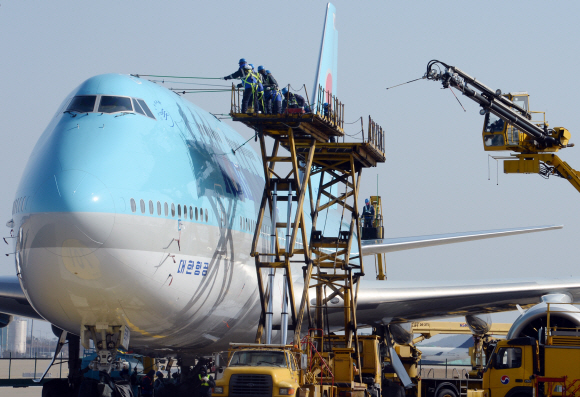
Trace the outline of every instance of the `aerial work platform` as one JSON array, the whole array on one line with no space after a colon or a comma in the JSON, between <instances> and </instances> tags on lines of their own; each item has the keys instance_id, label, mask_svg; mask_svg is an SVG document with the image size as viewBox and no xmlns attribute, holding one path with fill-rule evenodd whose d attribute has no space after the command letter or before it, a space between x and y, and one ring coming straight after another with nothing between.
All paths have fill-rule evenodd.
<instances>
[{"instance_id":1,"label":"aerial work platform","mask_svg":"<svg viewBox=\"0 0 580 397\"><path fill-rule=\"evenodd\" d=\"M328 302L338 296L344 303L345 348L354 348L357 366L361 369L356 317L357 281L364 273L361 251L360 221L358 195L362 170L385 162L383 129L370 119L366 135L361 117L362 130L357 142L345 142L344 121L344 105L319 87L319 97L331 105L323 108L321 99L309 114L300 109L280 114L240 113L240 91L232 88L231 116L234 121L239 121L255 131L255 138L259 141L264 170L265 185L258 216L251 252L255 260L262 311L256 337L256 343L272 343L272 330L277 328L282 330L282 344L287 341L287 329L294 330L294 345L301 346L301 328L306 315L311 336L319 339L318 350L323 352L327 337L322 338L326 326L323 317ZM280 328L272 326L273 306L272 287L276 269L284 269L284 283L282 319ZM324 223L318 225L319 213L335 205L342 214L339 230L330 230ZM294 301L295 294L290 263L303 262L304 285L299 306ZM269 250L257 242L262 230L268 230L270 235ZM287 202L286 212L273 210L278 208L278 200ZM274 140L269 154L266 143L266 136ZM316 290L316 299L309 300L309 289ZM263 278L262 269L267 269L268 283ZM280 153L281 146L287 150L287 154ZM270 219L266 222L266 213ZM315 314L311 314L311 305Z\"/></svg>"}]
</instances>

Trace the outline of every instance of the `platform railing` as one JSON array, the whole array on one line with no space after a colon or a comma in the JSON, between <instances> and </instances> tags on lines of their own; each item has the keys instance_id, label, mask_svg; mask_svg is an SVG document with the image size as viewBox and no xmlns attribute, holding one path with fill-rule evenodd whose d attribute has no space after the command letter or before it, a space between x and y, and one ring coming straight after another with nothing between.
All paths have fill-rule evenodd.
<instances>
[{"instance_id":1,"label":"platform railing","mask_svg":"<svg viewBox=\"0 0 580 397\"><path fill-rule=\"evenodd\" d=\"M4 380L21 379L33 379L41 377L47 365L51 362L51 358L44 358L37 355L33 358L27 358L13 357L11 352L8 356L0 359L0 379ZM63 363L67 364L69 359L63 358L62 351L50 372L47 374L47 378L61 378L68 375L68 365L65 365L63 372Z\"/></svg>"},{"instance_id":2,"label":"platform railing","mask_svg":"<svg viewBox=\"0 0 580 397\"><path fill-rule=\"evenodd\" d=\"M368 129L367 142L373 144L379 151L384 152L385 148L385 136L383 128L373 121L369 115L369 122Z\"/></svg>"},{"instance_id":3,"label":"platform railing","mask_svg":"<svg viewBox=\"0 0 580 397\"><path fill-rule=\"evenodd\" d=\"M344 105L336 96L332 95L332 92L328 91L319 84L318 88L316 104L316 113L334 126L344 129Z\"/></svg>"},{"instance_id":4,"label":"platform railing","mask_svg":"<svg viewBox=\"0 0 580 397\"><path fill-rule=\"evenodd\" d=\"M314 113L322 118L335 127L344 128L344 104L335 96L331 92L326 90L319 84L317 95L317 99L313 104L310 100L306 86L304 84L299 91L304 90L305 100L306 103L305 108L306 113ZM241 113L241 102L244 89L232 84L231 97L231 103L230 112L233 114L237 114ZM291 92L292 87L287 85L288 92ZM287 98L282 99L287 100Z\"/></svg>"}]
</instances>

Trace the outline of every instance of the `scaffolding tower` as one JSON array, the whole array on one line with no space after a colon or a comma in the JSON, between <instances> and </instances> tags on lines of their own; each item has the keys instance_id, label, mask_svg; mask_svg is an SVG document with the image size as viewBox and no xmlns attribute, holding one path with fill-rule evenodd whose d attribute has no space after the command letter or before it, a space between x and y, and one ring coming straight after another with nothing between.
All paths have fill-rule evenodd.
<instances>
[{"instance_id":1,"label":"scaffolding tower","mask_svg":"<svg viewBox=\"0 0 580 397\"><path fill-rule=\"evenodd\" d=\"M255 343L271 343L273 307L273 297L267 286L272 286L276 269L282 270L285 274L281 326L283 344L287 339L287 329L294 330L294 345L300 346L302 326L306 315L312 337L322 337L324 326L323 309L332 298L341 297L344 303L345 347L354 349L356 363L361 369L356 321L357 280L364 274L362 257L358 195L362 170L385 162L383 129L369 118L367 135L362 131L362 142L344 142L344 105L319 86L317 106L306 113L301 109L288 109L283 114L240 113L240 92L232 86L231 117L256 131L260 146L265 178L265 185L257 220L251 251L255 261L262 310ZM319 213L336 205L342 214L339 230L329 230L318 225ZM299 308L294 300L295 294L291 271L292 262L302 262L304 281ZM265 250L258 241L267 214L271 217L270 248ZM278 219L277 204L280 200L288 203L284 219ZM313 317L309 295L311 287L316 291ZM284 174L276 167L280 163L289 164L290 172ZM266 137L273 139L272 151L267 154ZM350 214L350 224L343 230L343 219L348 219ZM285 230L285 239L278 236L278 230ZM310 231L307 231L306 217L310 217ZM280 154L280 147L285 148L290 154ZM305 203L309 208L311 213L304 213ZM322 351L324 343L319 343L318 350ZM263 279L263 272L267 274L268 282ZM301 247L295 243L300 236ZM313 179L317 181L317 186L312 186ZM295 204L295 214L291 210Z\"/></svg>"}]
</instances>

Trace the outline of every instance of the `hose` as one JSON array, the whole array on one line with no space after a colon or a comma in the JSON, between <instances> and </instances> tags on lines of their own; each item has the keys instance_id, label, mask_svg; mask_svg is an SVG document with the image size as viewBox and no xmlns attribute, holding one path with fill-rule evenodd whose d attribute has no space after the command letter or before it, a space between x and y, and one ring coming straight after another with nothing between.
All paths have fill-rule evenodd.
<instances>
[{"instance_id":1,"label":"hose","mask_svg":"<svg viewBox=\"0 0 580 397\"><path fill-rule=\"evenodd\" d=\"M222 76L217 78L201 77L183 76L173 76L157 75L141 74L136 74L133 76L140 77L144 76L147 77L152 77L171 78L191 79L216 79L223 80Z\"/></svg>"}]
</instances>

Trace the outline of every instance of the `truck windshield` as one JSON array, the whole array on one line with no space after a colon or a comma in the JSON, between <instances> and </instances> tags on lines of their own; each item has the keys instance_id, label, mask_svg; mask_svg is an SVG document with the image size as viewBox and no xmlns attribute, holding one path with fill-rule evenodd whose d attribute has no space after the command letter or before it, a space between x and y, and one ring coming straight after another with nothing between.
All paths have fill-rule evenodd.
<instances>
[{"instance_id":1,"label":"truck windshield","mask_svg":"<svg viewBox=\"0 0 580 397\"><path fill-rule=\"evenodd\" d=\"M522 349L509 347L510 348L500 348L497 353L495 363L495 369L501 369L520 368L522 364Z\"/></svg>"},{"instance_id":2,"label":"truck windshield","mask_svg":"<svg viewBox=\"0 0 580 397\"><path fill-rule=\"evenodd\" d=\"M235 352L232 357L229 364L231 366L264 366L287 367L287 365L284 352L270 351L264 351L259 350L255 351L243 351Z\"/></svg>"}]
</instances>

